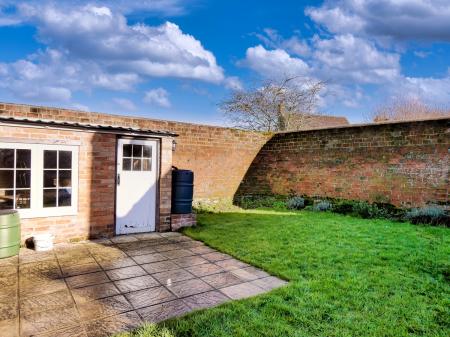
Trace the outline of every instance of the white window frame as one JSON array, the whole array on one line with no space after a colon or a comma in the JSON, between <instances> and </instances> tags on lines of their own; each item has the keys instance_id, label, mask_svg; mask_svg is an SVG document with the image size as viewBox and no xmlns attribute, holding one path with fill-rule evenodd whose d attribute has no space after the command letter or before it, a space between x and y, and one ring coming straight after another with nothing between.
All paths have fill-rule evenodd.
<instances>
[{"instance_id":1,"label":"white window frame","mask_svg":"<svg viewBox=\"0 0 450 337\"><path fill-rule=\"evenodd\" d=\"M77 215L78 210L78 190L79 180L78 169L79 147L74 145L44 144L12 143L6 142L0 142L0 148L13 149L27 149L31 150L31 175L30 208L26 209L16 209L22 218L30 218ZM71 206L47 207L43 207L43 196L44 154L44 150L68 151L72 151L72 195Z\"/></svg>"}]
</instances>

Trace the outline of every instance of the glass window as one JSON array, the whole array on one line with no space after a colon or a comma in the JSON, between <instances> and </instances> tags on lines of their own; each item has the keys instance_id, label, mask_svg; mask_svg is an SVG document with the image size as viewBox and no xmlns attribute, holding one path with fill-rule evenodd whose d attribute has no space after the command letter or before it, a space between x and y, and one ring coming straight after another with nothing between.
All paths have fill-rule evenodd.
<instances>
[{"instance_id":1,"label":"glass window","mask_svg":"<svg viewBox=\"0 0 450 337\"><path fill-rule=\"evenodd\" d=\"M145 145L144 147L143 145L143 157L146 158L150 158L151 156L151 146L149 146Z\"/></svg>"},{"instance_id":2,"label":"glass window","mask_svg":"<svg viewBox=\"0 0 450 337\"><path fill-rule=\"evenodd\" d=\"M57 151L49 150L45 150L44 153L44 168L57 168Z\"/></svg>"},{"instance_id":3,"label":"glass window","mask_svg":"<svg viewBox=\"0 0 450 337\"><path fill-rule=\"evenodd\" d=\"M25 169L26 168L30 169L31 167L31 150L27 150L19 149L17 151L17 168Z\"/></svg>"},{"instance_id":4,"label":"glass window","mask_svg":"<svg viewBox=\"0 0 450 337\"><path fill-rule=\"evenodd\" d=\"M0 149L0 168L14 168L14 149Z\"/></svg>"},{"instance_id":5,"label":"glass window","mask_svg":"<svg viewBox=\"0 0 450 337\"><path fill-rule=\"evenodd\" d=\"M57 207L57 201L56 203L57 198L57 194L56 189L44 189L43 196L43 206L46 207Z\"/></svg>"},{"instance_id":6,"label":"glass window","mask_svg":"<svg viewBox=\"0 0 450 337\"><path fill-rule=\"evenodd\" d=\"M133 158L133 163L132 170L135 171L141 171L142 169L142 163L141 159L139 159Z\"/></svg>"},{"instance_id":7,"label":"glass window","mask_svg":"<svg viewBox=\"0 0 450 337\"><path fill-rule=\"evenodd\" d=\"M151 165L152 147L147 145L124 144L122 153L123 157L122 162L122 171L151 171Z\"/></svg>"},{"instance_id":8,"label":"glass window","mask_svg":"<svg viewBox=\"0 0 450 337\"><path fill-rule=\"evenodd\" d=\"M130 171L131 169L131 158L123 158L123 170L126 171Z\"/></svg>"},{"instance_id":9,"label":"glass window","mask_svg":"<svg viewBox=\"0 0 450 337\"><path fill-rule=\"evenodd\" d=\"M59 183L58 182L59 187L71 187L72 179L71 181L71 176L72 172L69 170L60 170L58 175Z\"/></svg>"},{"instance_id":10,"label":"glass window","mask_svg":"<svg viewBox=\"0 0 450 337\"><path fill-rule=\"evenodd\" d=\"M31 171L29 170L17 170L16 173L16 188L31 188Z\"/></svg>"},{"instance_id":11,"label":"glass window","mask_svg":"<svg viewBox=\"0 0 450 337\"><path fill-rule=\"evenodd\" d=\"M133 157L142 157L142 145L133 145Z\"/></svg>"},{"instance_id":12,"label":"glass window","mask_svg":"<svg viewBox=\"0 0 450 337\"><path fill-rule=\"evenodd\" d=\"M48 150L44 150L43 193L43 207L58 207L71 206L72 202L72 151Z\"/></svg>"},{"instance_id":13,"label":"glass window","mask_svg":"<svg viewBox=\"0 0 450 337\"><path fill-rule=\"evenodd\" d=\"M14 188L14 169L10 170L0 170L0 189Z\"/></svg>"},{"instance_id":14,"label":"glass window","mask_svg":"<svg viewBox=\"0 0 450 337\"><path fill-rule=\"evenodd\" d=\"M150 171L151 169L151 159L144 158L142 164L142 170L145 171Z\"/></svg>"},{"instance_id":15,"label":"glass window","mask_svg":"<svg viewBox=\"0 0 450 337\"><path fill-rule=\"evenodd\" d=\"M0 209L13 209L30 208L31 188L31 150L27 149L10 149L0 148Z\"/></svg>"},{"instance_id":16,"label":"glass window","mask_svg":"<svg viewBox=\"0 0 450 337\"><path fill-rule=\"evenodd\" d=\"M0 189L0 209L14 209L14 190L12 189L7 189L9 190L4 189Z\"/></svg>"},{"instance_id":17,"label":"glass window","mask_svg":"<svg viewBox=\"0 0 450 337\"><path fill-rule=\"evenodd\" d=\"M30 208L31 195L29 189L26 189L22 190L17 190L16 193L16 198L15 200L17 209L26 209Z\"/></svg>"},{"instance_id":18,"label":"glass window","mask_svg":"<svg viewBox=\"0 0 450 337\"><path fill-rule=\"evenodd\" d=\"M124 144L123 147L123 157L132 157L132 149L133 145L129 144Z\"/></svg>"},{"instance_id":19,"label":"glass window","mask_svg":"<svg viewBox=\"0 0 450 337\"><path fill-rule=\"evenodd\" d=\"M62 169L71 169L72 165L72 152L70 151L58 151L59 153L59 168Z\"/></svg>"}]
</instances>

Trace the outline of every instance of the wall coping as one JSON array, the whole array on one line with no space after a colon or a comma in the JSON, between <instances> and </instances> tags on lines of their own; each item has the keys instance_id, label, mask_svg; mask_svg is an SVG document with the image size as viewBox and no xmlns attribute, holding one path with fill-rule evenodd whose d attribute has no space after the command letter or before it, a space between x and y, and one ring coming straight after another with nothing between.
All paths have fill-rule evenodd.
<instances>
[{"instance_id":1,"label":"wall coping","mask_svg":"<svg viewBox=\"0 0 450 337\"><path fill-rule=\"evenodd\" d=\"M437 117L425 119L398 120L394 121L389 121L373 123L362 123L352 124L340 126L320 127L302 130L292 131L280 131L275 133L276 135L281 134L286 134L307 132L314 131L326 130L341 129L360 128L369 127L374 127L390 125L405 124L418 123L429 122L442 121L446 121L450 123L450 116L444 116L442 117Z\"/></svg>"},{"instance_id":2,"label":"wall coping","mask_svg":"<svg viewBox=\"0 0 450 337\"><path fill-rule=\"evenodd\" d=\"M151 122L170 123L175 123L184 125L189 126L193 126L213 128L224 130L236 131L245 133L254 134L269 135L274 133L268 132L258 131L254 131L236 128L223 126L210 125L201 123L186 122L173 120L168 120L139 116L108 113L92 111L85 111L77 109L64 108L52 106L36 105L20 103L15 103L0 101L0 114L1 112L1 105L7 105L11 106L27 108L31 110L32 108L39 109L54 110L70 112L83 114L88 115L92 114L100 116L105 116L119 118L125 118L130 120L147 121Z\"/></svg>"},{"instance_id":3,"label":"wall coping","mask_svg":"<svg viewBox=\"0 0 450 337\"><path fill-rule=\"evenodd\" d=\"M1 109L1 105L9 105L17 107L22 107L30 109L30 113L32 108L39 109L47 109L79 113L87 115L94 114L100 116L98 117L105 116L120 118L124 118L132 120L167 123L175 123L189 126L193 126L213 128L221 130L227 130L235 132L241 132L251 134L257 134L269 136L272 135L284 134L301 133L313 131L325 130L358 128L383 126L390 125L414 123L442 121L450 122L450 116L437 117L431 118L417 119L394 121L389 121L373 123L362 123L334 126L330 126L311 128L302 130L292 131L267 132L259 131L253 131L237 128L211 125L199 123L183 122L172 120L165 120L138 116L114 114L110 113L92 112L74 109L37 105L14 103L0 101L0 110L6 110L5 108Z\"/></svg>"}]
</instances>

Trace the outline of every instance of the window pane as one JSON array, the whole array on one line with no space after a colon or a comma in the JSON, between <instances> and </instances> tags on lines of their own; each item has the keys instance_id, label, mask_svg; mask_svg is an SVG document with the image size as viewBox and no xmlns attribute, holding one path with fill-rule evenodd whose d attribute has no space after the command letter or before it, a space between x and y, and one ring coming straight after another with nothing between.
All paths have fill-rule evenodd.
<instances>
[{"instance_id":1,"label":"window pane","mask_svg":"<svg viewBox=\"0 0 450 337\"><path fill-rule=\"evenodd\" d=\"M44 187L56 187L57 181L56 182L57 175L57 171L55 170L44 170Z\"/></svg>"},{"instance_id":2,"label":"window pane","mask_svg":"<svg viewBox=\"0 0 450 337\"><path fill-rule=\"evenodd\" d=\"M58 196L58 206L71 206L71 196L72 192L70 188L67 188L63 189L59 189Z\"/></svg>"},{"instance_id":3,"label":"window pane","mask_svg":"<svg viewBox=\"0 0 450 337\"><path fill-rule=\"evenodd\" d=\"M146 158L150 158L151 156L151 146L143 146L143 157Z\"/></svg>"},{"instance_id":4,"label":"window pane","mask_svg":"<svg viewBox=\"0 0 450 337\"><path fill-rule=\"evenodd\" d=\"M133 145L133 157L141 157L142 155L142 147L144 146L140 145Z\"/></svg>"},{"instance_id":5,"label":"window pane","mask_svg":"<svg viewBox=\"0 0 450 337\"><path fill-rule=\"evenodd\" d=\"M125 171L131 171L131 159L124 158L123 161L123 165L121 166L123 166L122 170Z\"/></svg>"},{"instance_id":6,"label":"window pane","mask_svg":"<svg viewBox=\"0 0 450 337\"><path fill-rule=\"evenodd\" d=\"M70 169L72 166L72 152L70 151L59 151L59 168L66 169Z\"/></svg>"},{"instance_id":7,"label":"window pane","mask_svg":"<svg viewBox=\"0 0 450 337\"><path fill-rule=\"evenodd\" d=\"M0 188L14 188L14 170L0 170Z\"/></svg>"},{"instance_id":8,"label":"window pane","mask_svg":"<svg viewBox=\"0 0 450 337\"><path fill-rule=\"evenodd\" d=\"M141 164L142 160L140 159L133 159L133 171L141 171Z\"/></svg>"},{"instance_id":9,"label":"window pane","mask_svg":"<svg viewBox=\"0 0 450 337\"><path fill-rule=\"evenodd\" d=\"M43 190L43 207L56 207L57 205L57 191L58 190L54 189Z\"/></svg>"},{"instance_id":10,"label":"window pane","mask_svg":"<svg viewBox=\"0 0 450 337\"><path fill-rule=\"evenodd\" d=\"M70 187L71 185L71 171L69 170L60 170L59 173L59 187Z\"/></svg>"},{"instance_id":11,"label":"window pane","mask_svg":"<svg viewBox=\"0 0 450 337\"><path fill-rule=\"evenodd\" d=\"M19 149L17 151L16 168L31 168L31 150L27 150Z\"/></svg>"},{"instance_id":12,"label":"window pane","mask_svg":"<svg viewBox=\"0 0 450 337\"><path fill-rule=\"evenodd\" d=\"M0 149L0 168L13 168L14 166L14 149Z\"/></svg>"},{"instance_id":13,"label":"window pane","mask_svg":"<svg viewBox=\"0 0 450 337\"><path fill-rule=\"evenodd\" d=\"M56 168L57 166L57 151L49 150L44 150L44 168Z\"/></svg>"},{"instance_id":14,"label":"window pane","mask_svg":"<svg viewBox=\"0 0 450 337\"><path fill-rule=\"evenodd\" d=\"M12 190L0 190L0 209L13 209L14 203L13 205L14 199L14 191Z\"/></svg>"},{"instance_id":15,"label":"window pane","mask_svg":"<svg viewBox=\"0 0 450 337\"><path fill-rule=\"evenodd\" d=\"M26 190L17 190L16 193L16 209L19 209L30 208L30 190L28 189Z\"/></svg>"},{"instance_id":16,"label":"window pane","mask_svg":"<svg viewBox=\"0 0 450 337\"><path fill-rule=\"evenodd\" d=\"M151 159L143 159L142 166L142 170L145 171L151 171Z\"/></svg>"},{"instance_id":17,"label":"window pane","mask_svg":"<svg viewBox=\"0 0 450 337\"><path fill-rule=\"evenodd\" d=\"M17 170L16 173L16 188L30 188L31 174L31 170Z\"/></svg>"},{"instance_id":18,"label":"window pane","mask_svg":"<svg viewBox=\"0 0 450 337\"><path fill-rule=\"evenodd\" d=\"M123 157L132 157L132 145L130 144L124 144L123 147Z\"/></svg>"}]
</instances>

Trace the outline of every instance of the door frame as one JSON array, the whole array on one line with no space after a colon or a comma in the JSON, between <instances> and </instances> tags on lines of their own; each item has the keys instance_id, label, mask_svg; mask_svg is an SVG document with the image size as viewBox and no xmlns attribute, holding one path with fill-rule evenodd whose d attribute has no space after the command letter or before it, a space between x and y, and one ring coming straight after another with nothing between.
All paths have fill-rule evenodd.
<instances>
[{"instance_id":1,"label":"door frame","mask_svg":"<svg viewBox=\"0 0 450 337\"><path fill-rule=\"evenodd\" d=\"M118 193L117 189L118 169L118 149L119 139L144 140L151 140L156 142L156 148L157 162L155 166L156 170L155 174L156 176L155 183L156 181L155 212L155 232L159 232L160 224L160 185L161 163L161 138L156 137L134 136L127 136L119 135L116 137L115 148L114 189L114 231L113 236L122 235L134 235L132 234L118 234L117 219L117 199Z\"/></svg>"}]
</instances>

